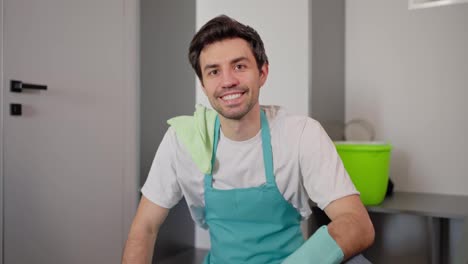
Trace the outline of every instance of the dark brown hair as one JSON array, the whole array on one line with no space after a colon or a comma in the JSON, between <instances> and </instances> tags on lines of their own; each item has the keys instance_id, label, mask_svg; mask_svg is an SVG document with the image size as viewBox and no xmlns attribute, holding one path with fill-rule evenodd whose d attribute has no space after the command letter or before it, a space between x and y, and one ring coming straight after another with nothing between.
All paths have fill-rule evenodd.
<instances>
[{"instance_id":1,"label":"dark brown hair","mask_svg":"<svg viewBox=\"0 0 468 264\"><path fill-rule=\"evenodd\" d=\"M254 29L239 22L225 15L220 15L207 22L194 36L190 44L188 57L192 67L195 71L200 80L202 80L201 68L199 59L201 51L209 44L227 39L237 38L241 38L248 42L256 61L259 72L262 66L266 63L268 64L268 59L264 49L264 45L258 33Z\"/></svg>"}]
</instances>

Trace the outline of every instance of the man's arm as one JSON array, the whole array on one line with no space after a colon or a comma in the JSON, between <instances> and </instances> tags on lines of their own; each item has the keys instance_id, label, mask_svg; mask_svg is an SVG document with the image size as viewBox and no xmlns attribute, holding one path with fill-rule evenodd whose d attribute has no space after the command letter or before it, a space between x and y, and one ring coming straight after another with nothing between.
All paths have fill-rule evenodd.
<instances>
[{"instance_id":1,"label":"man's arm","mask_svg":"<svg viewBox=\"0 0 468 264\"><path fill-rule=\"evenodd\" d=\"M373 243L375 235L374 228L367 211L361 201L358 195L349 195L331 202L324 210L325 212L331 220L331 222L328 226L328 231L331 237L333 238L343 251L345 260L355 255L368 248Z\"/></svg>"},{"instance_id":2,"label":"man's arm","mask_svg":"<svg viewBox=\"0 0 468 264\"><path fill-rule=\"evenodd\" d=\"M143 196L142 197L137 212L132 224L124 250L122 262L124 264L143 264L151 263L152 259L155 242L160 227L168 215L169 209L161 207L152 202Z\"/></svg>"}]
</instances>

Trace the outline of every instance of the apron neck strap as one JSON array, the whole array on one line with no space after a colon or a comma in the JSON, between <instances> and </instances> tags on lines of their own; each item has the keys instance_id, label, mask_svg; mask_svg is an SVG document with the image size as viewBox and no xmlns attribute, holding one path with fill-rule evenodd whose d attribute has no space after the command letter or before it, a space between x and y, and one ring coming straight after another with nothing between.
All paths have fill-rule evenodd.
<instances>
[{"instance_id":1,"label":"apron neck strap","mask_svg":"<svg viewBox=\"0 0 468 264\"><path fill-rule=\"evenodd\" d=\"M270 130L267 118L264 110L261 110L261 127L262 145L264 165L266 178L267 183L271 184L275 184L273 169L273 162L271 142L271 137Z\"/></svg>"}]
</instances>

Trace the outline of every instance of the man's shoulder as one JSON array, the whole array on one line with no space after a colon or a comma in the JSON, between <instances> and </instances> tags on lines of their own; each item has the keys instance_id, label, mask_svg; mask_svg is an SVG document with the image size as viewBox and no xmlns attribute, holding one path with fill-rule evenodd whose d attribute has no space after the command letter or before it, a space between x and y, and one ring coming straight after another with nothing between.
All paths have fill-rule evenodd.
<instances>
[{"instance_id":1,"label":"man's shoulder","mask_svg":"<svg viewBox=\"0 0 468 264\"><path fill-rule=\"evenodd\" d=\"M176 130L171 126L169 126L159 146L164 145L171 150L169 151L174 154L179 153L183 153L188 152L186 148L177 136Z\"/></svg>"},{"instance_id":2,"label":"man's shoulder","mask_svg":"<svg viewBox=\"0 0 468 264\"><path fill-rule=\"evenodd\" d=\"M320 127L320 123L316 120L308 116L304 115L296 114L288 112L288 111L285 107L276 105L262 105L261 107L265 112L270 123L270 127L277 128L286 127L290 129L294 128L299 129L303 129L306 125L314 127Z\"/></svg>"}]
</instances>

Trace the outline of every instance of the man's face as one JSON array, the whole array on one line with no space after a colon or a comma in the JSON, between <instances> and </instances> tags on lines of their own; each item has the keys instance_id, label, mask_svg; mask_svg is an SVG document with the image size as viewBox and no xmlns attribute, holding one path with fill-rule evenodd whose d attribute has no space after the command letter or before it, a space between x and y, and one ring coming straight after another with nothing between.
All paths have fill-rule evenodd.
<instances>
[{"instance_id":1,"label":"man's face","mask_svg":"<svg viewBox=\"0 0 468 264\"><path fill-rule=\"evenodd\" d=\"M239 120L251 111L251 109L258 105L259 91L261 86L265 83L268 73L268 65L264 64L259 72L255 59L248 43L244 39L238 38L224 40L207 45L202 51L200 55L200 65L202 76L203 89L212 106L219 114L228 119L232 119Z\"/></svg>"}]
</instances>

